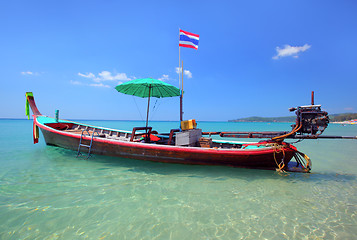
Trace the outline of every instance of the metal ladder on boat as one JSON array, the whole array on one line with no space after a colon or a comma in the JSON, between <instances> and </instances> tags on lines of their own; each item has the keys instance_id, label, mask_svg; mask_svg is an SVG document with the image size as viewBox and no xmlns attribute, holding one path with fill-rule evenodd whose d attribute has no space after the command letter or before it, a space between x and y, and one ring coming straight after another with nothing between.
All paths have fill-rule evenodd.
<instances>
[{"instance_id":1,"label":"metal ladder on boat","mask_svg":"<svg viewBox=\"0 0 357 240\"><path fill-rule=\"evenodd\" d=\"M93 142L94 135L96 132L99 137L99 133L95 130L97 129L93 129L92 136L90 134L88 130L87 129L83 129L81 135L80 139L77 153L77 157L83 154L80 152L80 148L83 147L89 148L88 149L88 153L87 160L91 155L91 153ZM85 144L82 143L83 137L86 136L91 136L91 140L89 145ZM86 132L87 134L84 133Z\"/></svg>"}]
</instances>

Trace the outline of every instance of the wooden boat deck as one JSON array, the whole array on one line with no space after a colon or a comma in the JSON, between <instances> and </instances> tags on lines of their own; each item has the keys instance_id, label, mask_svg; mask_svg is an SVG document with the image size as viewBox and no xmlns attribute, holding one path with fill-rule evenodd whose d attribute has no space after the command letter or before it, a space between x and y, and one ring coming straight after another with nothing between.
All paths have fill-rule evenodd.
<instances>
[{"instance_id":1,"label":"wooden boat deck","mask_svg":"<svg viewBox=\"0 0 357 240\"><path fill-rule=\"evenodd\" d=\"M141 130L144 128L134 128L131 132L129 131L110 129L98 127L67 121L62 121L60 122L55 122L45 123L46 126L68 133L78 135L92 136L94 133L94 138L102 138L110 140L128 142L144 142L143 137L145 134L145 132ZM239 150L261 148L272 147L268 144L252 143L244 142L226 141L214 140L208 137L202 137L196 144L190 147L206 148L225 149ZM159 134L155 131L153 131L155 136L157 136L161 139L159 141L155 141L145 142L146 143L161 145L175 145L175 137L176 131L173 130L169 133L165 133ZM134 134L134 137L131 136ZM135 131L140 130L142 131Z\"/></svg>"},{"instance_id":2,"label":"wooden boat deck","mask_svg":"<svg viewBox=\"0 0 357 240\"><path fill-rule=\"evenodd\" d=\"M73 134L81 135L82 133L88 136L92 136L94 134L94 138L103 138L111 140L124 141L130 141L131 139L132 133L121 131L119 130L99 129L82 125L78 125L74 124L71 128L61 130L67 132ZM241 149L243 144L215 141L210 138L202 138L199 142L196 147L208 148L231 149ZM156 142L150 142L154 144L168 145L175 145L174 136L171 143L169 144L169 140L170 136L167 134L162 135L160 134L156 134L154 135L160 137L160 140ZM133 140L135 142L139 142L142 137L145 133L141 132L136 134Z\"/></svg>"},{"instance_id":3,"label":"wooden boat deck","mask_svg":"<svg viewBox=\"0 0 357 240\"><path fill-rule=\"evenodd\" d=\"M118 131L109 130L92 128L90 127L78 125L79 126L74 126L74 128L62 130L64 131L72 134L76 134L80 135L82 134L92 136L94 133L94 137L98 137L103 138L115 140L128 141L130 141L131 135L130 133L129 133Z\"/></svg>"}]
</instances>

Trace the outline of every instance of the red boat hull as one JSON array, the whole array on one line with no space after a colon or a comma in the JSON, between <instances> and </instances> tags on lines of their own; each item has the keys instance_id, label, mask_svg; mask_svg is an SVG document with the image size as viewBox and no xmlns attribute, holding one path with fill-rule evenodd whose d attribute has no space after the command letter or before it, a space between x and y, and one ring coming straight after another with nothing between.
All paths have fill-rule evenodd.
<instances>
[{"instance_id":1,"label":"red boat hull","mask_svg":"<svg viewBox=\"0 0 357 240\"><path fill-rule=\"evenodd\" d=\"M212 148L184 147L143 143L118 141L98 138L94 138L91 150L91 153L95 154L112 156L124 158L130 158L142 160L171 163L210 165L218 165L250 168L273 169L277 168L277 162L279 163L283 160L286 166L293 156L296 148L288 144L284 145L283 151L278 151L274 148L266 148L250 150L240 149L218 149ZM41 130L47 144L69 149L74 150L78 150L80 136L57 130L36 122L36 124ZM91 138L83 136L84 144L89 144ZM83 148L83 152L88 151L87 149Z\"/></svg>"},{"instance_id":2,"label":"red boat hull","mask_svg":"<svg viewBox=\"0 0 357 240\"><path fill-rule=\"evenodd\" d=\"M280 168L287 166L291 159L297 151L295 147L287 143L282 143L278 146L267 146L250 149L241 148L237 149L194 147L187 147L147 143L114 140L107 138L97 137L93 137L93 143L91 149L91 153L118 157L169 163L193 164L206 165L218 165L238 167L268 169L273 169ZM47 144L77 151L81 139L81 135L55 128L57 123L53 124L53 119L42 116L38 109L32 96L27 96L27 100L34 114L34 139L36 144L38 137L36 126L40 128ZM89 144L92 136L82 136L82 144ZM46 118L44 121L38 121L37 117ZM65 120L64 124L75 124ZM83 148L82 151L88 150L87 148Z\"/></svg>"}]
</instances>

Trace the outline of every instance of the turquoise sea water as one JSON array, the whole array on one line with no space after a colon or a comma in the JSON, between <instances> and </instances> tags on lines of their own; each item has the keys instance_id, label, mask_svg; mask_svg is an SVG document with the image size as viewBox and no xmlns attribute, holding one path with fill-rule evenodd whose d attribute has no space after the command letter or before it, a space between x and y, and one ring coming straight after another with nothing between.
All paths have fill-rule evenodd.
<instances>
[{"instance_id":1,"label":"turquoise sea water","mask_svg":"<svg viewBox=\"0 0 357 240\"><path fill-rule=\"evenodd\" d=\"M311 157L313 166L311 174L296 173L280 174L274 171L205 166L180 165L148 162L94 155L90 160L76 158L76 152L46 145L41 134L40 144L32 145L32 121L22 120L0 120L0 239L260 239L356 239L357 231L357 140L306 140L294 146ZM205 131L246 130L291 130L289 123L251 123L199 122L198 126ZM134 126L142 126L143 122L111 121L84 121L89 124L127 130ZM326 131L325 135L357 135L357 125L344 126L331 124ZM175 122L151 122L152 126L160 131L166 131L179 125Z\"/></svg>"}]
</instances>

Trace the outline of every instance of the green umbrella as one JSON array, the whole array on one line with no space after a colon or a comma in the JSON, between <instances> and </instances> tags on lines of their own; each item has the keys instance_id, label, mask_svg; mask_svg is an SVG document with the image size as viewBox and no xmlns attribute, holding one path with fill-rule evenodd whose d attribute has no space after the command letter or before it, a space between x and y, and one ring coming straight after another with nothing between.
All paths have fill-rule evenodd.
<instances>
[{"instance_id":1,"label":"green umbrella","mask_svg":"<svg viewBox=\"0 0 357 240\"><path fill-rule=\"evenodd\" d=\"M142 79L137 79L126 82L119 85L115 87L116 91L126 94L136 96L144 98L148 98L147 116L146 123L146 128L148 125L149 108L150 102L150 98L153 97L159 98L168 97L180 96L180 90L174 86L162 81L156 79L148 78Z\"/></svg>"}]
</instances>

